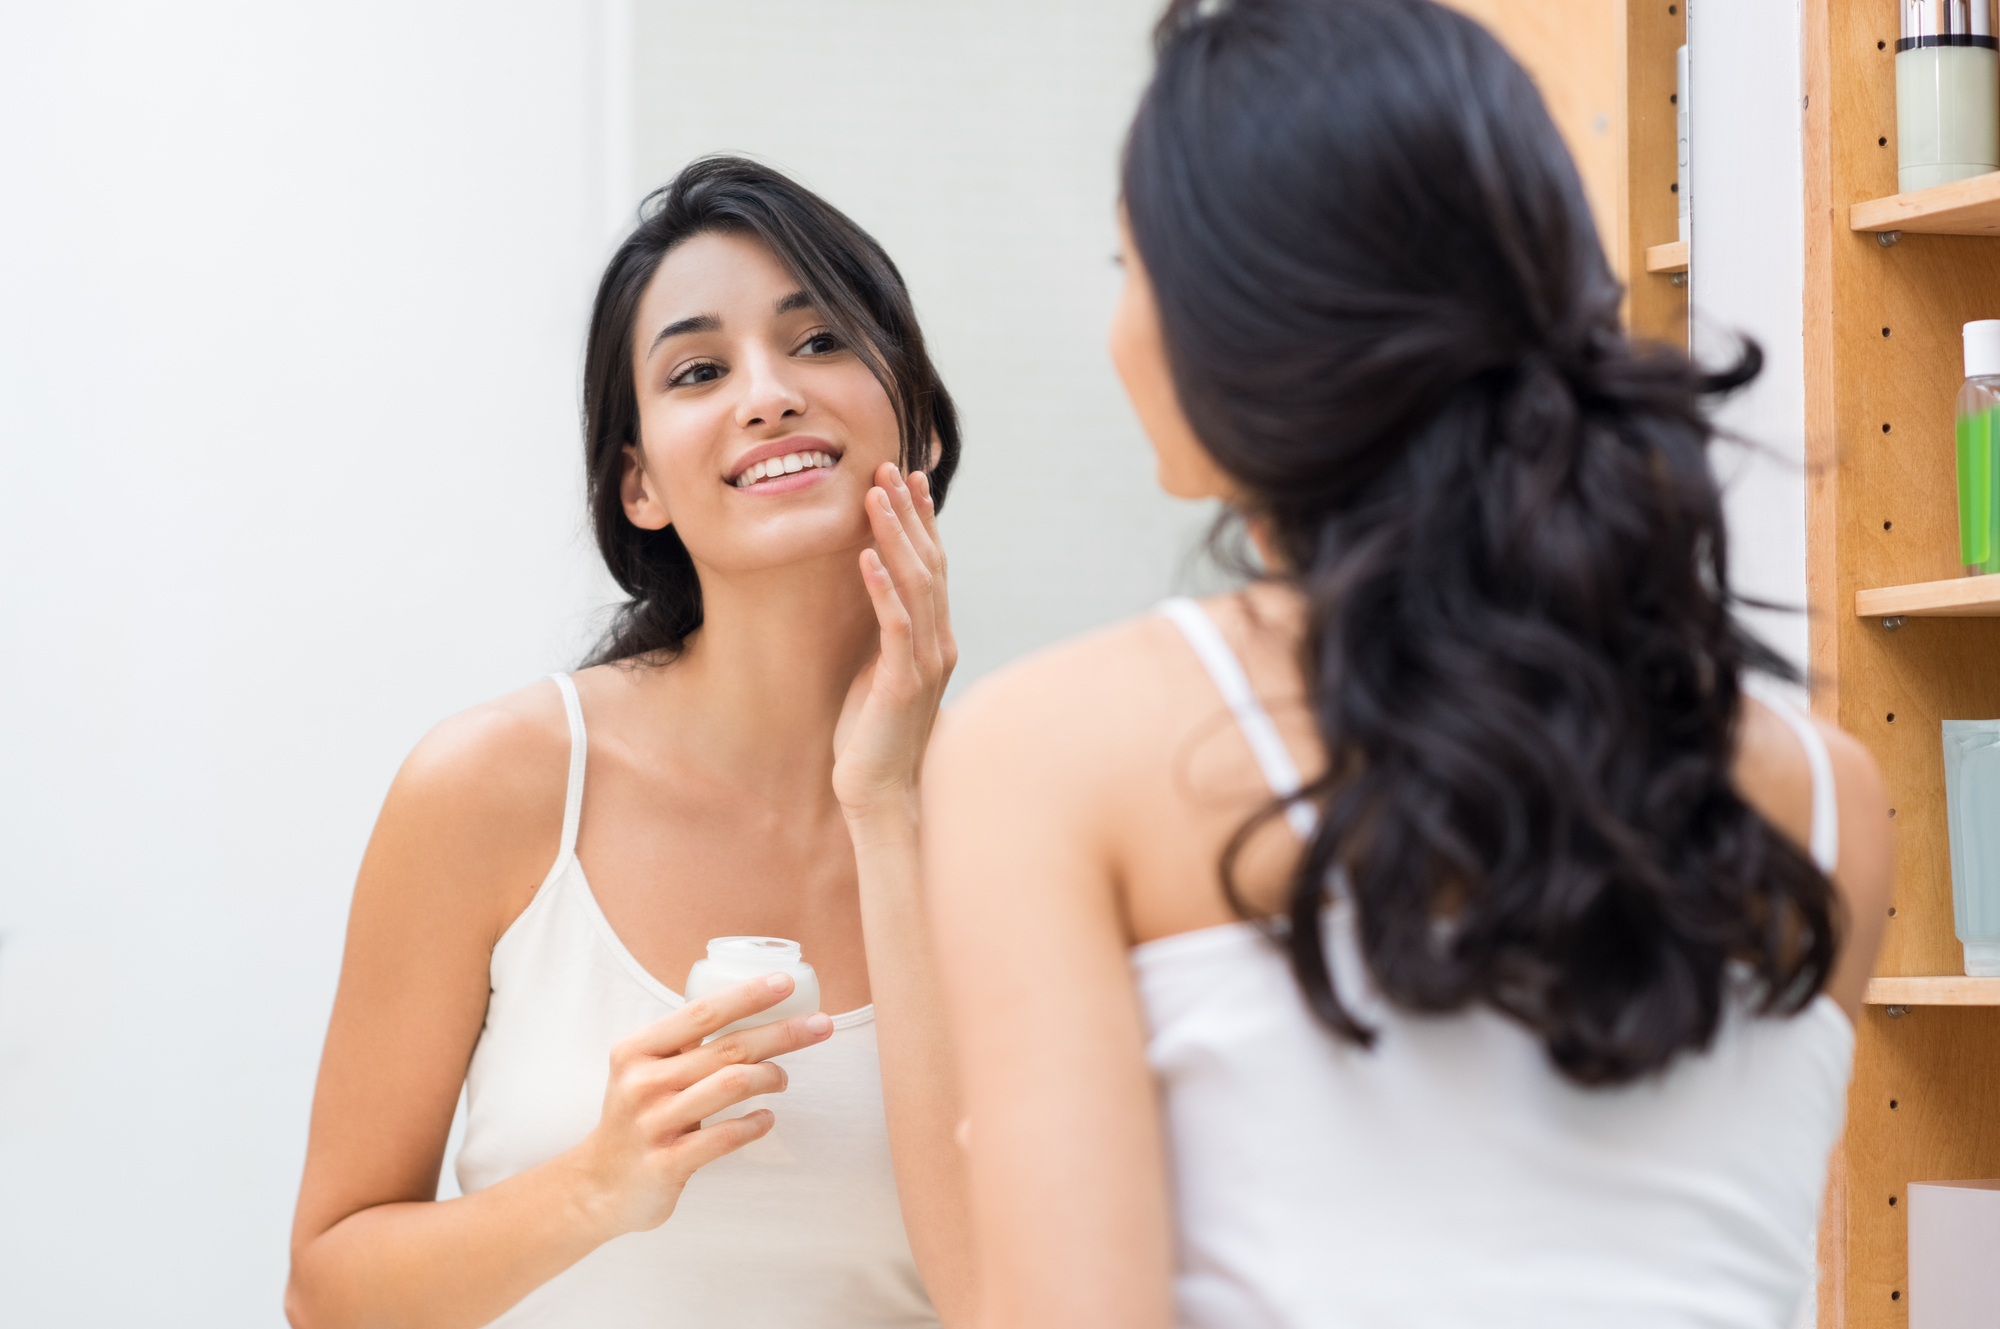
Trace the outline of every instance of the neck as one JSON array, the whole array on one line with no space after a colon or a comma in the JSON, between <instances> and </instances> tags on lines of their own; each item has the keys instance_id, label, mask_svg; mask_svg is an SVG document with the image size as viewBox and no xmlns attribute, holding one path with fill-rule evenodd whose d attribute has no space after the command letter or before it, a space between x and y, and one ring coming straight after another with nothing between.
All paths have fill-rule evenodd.
<instances>
[{"instance_id":1,"label":"neck","mask_svg":"<svg viewBox=\"0 0 2000 1329\"><path fill-rule=\"evenodd\" d=\"M835 728L854 678L878 650L878 629L853 549L752 573L728 574L700 568L705 623L690 639L681 660L660 675L677 744L699 754L701 764L725 780L783 801L830 801Z\"/></svg>"}]
</instances>

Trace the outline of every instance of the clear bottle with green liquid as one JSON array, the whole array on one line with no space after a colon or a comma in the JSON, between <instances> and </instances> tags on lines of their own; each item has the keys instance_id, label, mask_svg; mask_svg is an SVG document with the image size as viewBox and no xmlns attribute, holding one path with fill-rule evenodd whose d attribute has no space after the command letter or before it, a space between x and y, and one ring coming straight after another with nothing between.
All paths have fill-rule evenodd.
<instances>
[{"instance_id":1,"label":"clear bottle with green liquid","mask_svg":"<svg viewBox=\"0 0 2000 1329\"><path fill-rule=\"evenodd\" d=\"M1965 575L2000 573L2000 457L1995 456L2000 444L2000 320L1979 320L1963 325L1965 381L1956 403L1956 472L1961 560Z\"/></svg>"}]
</instances>

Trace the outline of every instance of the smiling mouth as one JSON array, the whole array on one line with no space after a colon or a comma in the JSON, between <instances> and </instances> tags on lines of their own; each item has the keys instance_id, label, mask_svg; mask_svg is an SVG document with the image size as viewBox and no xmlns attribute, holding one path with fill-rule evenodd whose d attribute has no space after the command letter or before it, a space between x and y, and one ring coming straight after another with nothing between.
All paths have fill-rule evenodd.
<instances>
[{"instance_id":1,"label":"smiling mouth","mask_svg":"<svg viewBox=\"0 0 2000 1329\"><path fill-rule=\"evenodd\" d=\"M838 461L837 455L823 451L803 451L773 457L753 464L731 482L735 487L748 488L767 480L808 470L833 467Z\"/></svg>"}]
</instances>

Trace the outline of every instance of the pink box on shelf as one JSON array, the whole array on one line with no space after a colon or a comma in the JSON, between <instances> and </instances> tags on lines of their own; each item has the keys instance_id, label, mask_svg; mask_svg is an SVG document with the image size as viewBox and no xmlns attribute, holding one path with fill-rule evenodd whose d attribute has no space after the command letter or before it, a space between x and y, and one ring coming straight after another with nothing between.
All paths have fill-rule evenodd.
<instances>
[{"instance_id":1,"label":"pink box on shelf","mask_svg":"<svg viewBox=\"0 0 2000 1329\"><path fill-rule=\"evenodd\" d=\"M1989 1329L2000 1324L2000 1179L1913 1183L1908 1186L1909 1329Z\"/></svg>"}]
</instances>

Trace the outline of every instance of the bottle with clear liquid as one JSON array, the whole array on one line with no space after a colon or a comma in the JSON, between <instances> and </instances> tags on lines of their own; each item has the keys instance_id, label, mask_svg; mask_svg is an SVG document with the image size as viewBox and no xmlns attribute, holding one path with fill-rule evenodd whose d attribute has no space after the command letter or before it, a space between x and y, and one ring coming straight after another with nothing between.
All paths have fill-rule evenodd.
<instances>
[{"instance_id":1,"label":"bottle with clear liquid","mask_svg":"<svg viewBox=\"0 0 2000 1329\"><path fill-rule=\"evenodd\" d=\"M1996 458L1996 446L2000 446L2000 320L1979 320L1963 325L1965 380L1956 403L1956 471L1961 561L1965 575L2000 573L2000 458Z\"/></svg>"}]
</instances>

